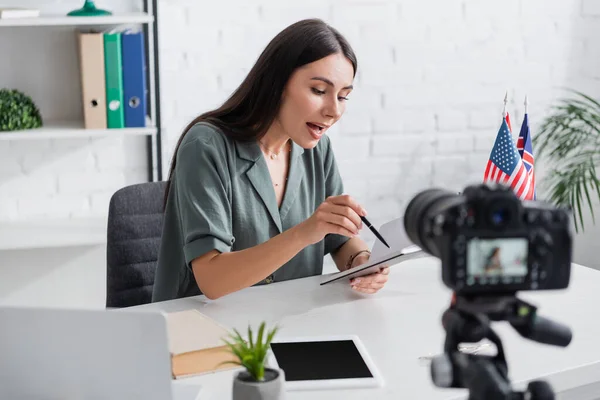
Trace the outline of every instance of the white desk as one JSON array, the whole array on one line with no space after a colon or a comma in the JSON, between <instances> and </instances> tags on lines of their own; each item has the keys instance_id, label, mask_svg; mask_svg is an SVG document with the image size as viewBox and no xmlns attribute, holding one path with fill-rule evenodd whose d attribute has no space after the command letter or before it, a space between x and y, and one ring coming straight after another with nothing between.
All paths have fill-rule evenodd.
<instances>
[{"instance_id":1,"label":"white desk","mask_svg":"<svg viewBox=\"0 0 600 400\"><path fill-rule=\"evenodd\" d=\"M386 383L383 388L309 392L288 392L287 399L453 399L466 399L466 391L461 389L438 389L431 382L429 364L421 358L442 352L445 333L441 325L441 314L448 307L450 292L441 281L439 259L425 258L408 262L391 268L390 282L377 295L363 295L352 292L345 281L319 287L320 277L313 277L246 289L214 301L201 296L141 306L137 309L160 309L168 312L194 308L228 326L245 332L249 323L256 327L263 319L270 325L277 322L281 327L280 335L312 335L355 334L359 336L381 372ZM505 322L493 324L504 343L512 384L549 375L549 379L560 399L572 399L583 400L600 398L600 321L597 317L600 300L600 272L580 266L573 265L570 288L562 291L521 293L521 297L539 307L539 314L569 325L573 331L573 339L567 349L539 344L522 338ZM203 385L202 399L230 399L234 370L183 379L180 384L199 383Z\"/></svg>"}]
</instances>

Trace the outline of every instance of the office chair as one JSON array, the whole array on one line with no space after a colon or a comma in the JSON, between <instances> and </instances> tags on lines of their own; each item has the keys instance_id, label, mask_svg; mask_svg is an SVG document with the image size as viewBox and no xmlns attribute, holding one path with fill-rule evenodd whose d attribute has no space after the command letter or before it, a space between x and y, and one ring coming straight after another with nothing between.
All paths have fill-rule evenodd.
<instances>
[{"instance_id":1,"label":"office chair","mask_svg":"<svg viewBox=\"0 0 600 400\"><path fill-rule=\"evenodd\" d=\"M166 181L135 184L120 189L111 196L109 207L107 233L107 284L106 307L111 308L127 307L151 302L152 292L163 224L163 200Z\"/></svg>"}]
</instances>

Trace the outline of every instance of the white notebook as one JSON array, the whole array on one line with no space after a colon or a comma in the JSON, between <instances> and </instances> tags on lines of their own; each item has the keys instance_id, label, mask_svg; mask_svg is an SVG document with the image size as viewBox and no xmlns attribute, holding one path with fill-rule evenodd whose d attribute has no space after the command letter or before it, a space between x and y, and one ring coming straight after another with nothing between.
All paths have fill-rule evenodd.
<instances>
[{"instance_id":1,"label":"white notebook","mask_svg":"<svg viewBox=\"0 0 600 400\"><path fill-rule=\"evenodd\" d=\"M386 247L383 243L378 240L375 241L371 250L371 258L377 258L393 252L398 251L413 245L412 241L408 237L405 231L404 224L404 219L401 215L401 217L388 221L381 226L378 231L389 245L390 248Z\"/></svg>"}]
</instances>

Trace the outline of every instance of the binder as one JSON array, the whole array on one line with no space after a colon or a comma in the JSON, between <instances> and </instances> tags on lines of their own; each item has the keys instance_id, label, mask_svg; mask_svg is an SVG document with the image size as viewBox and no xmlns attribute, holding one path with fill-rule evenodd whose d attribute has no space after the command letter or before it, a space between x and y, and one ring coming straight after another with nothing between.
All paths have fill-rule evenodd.
<instances>
[{"instance_id":1,"label":"binder","mask_svg":"<svg viewBox=\"0 0 600 400\"><path fill-rule=\"evenodd\" d=\"M146 81L146 69L143 32L139 31L128 31L122 33L122 63L123 79L124 111L125 127L146 127L147 104L146 97L147 92Z\"/></svg>"},{"instance_id":2,"label":"binder","mask_svg":"<svg viewBox=\"0 0 600 400\"><path fill-rule=\"evenodd\" d=\"M122 61L121 42L121 32L104 32L104 39L105 71L106 82L107 126L109 129L114 128L124 128L123 87Z\"/></svg>"},{"instance_id":3,"label":"binder","mask_svg":"<svg viewBox=\"0 0 600 400\"><path fill-rule=\"evenodd\" d=\"M104 54L103 33L99 32L91 32L77 31L77 39L79 52L80 79L81 83L84 126L87 129L107 129L106 104Z\"/></svg>"}]
</instances>

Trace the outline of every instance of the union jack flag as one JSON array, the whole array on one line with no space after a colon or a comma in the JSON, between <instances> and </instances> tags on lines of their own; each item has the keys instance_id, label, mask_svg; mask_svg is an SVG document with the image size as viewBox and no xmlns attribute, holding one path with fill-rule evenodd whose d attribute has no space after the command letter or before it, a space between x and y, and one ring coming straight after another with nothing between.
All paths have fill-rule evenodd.
<instances>
[{"instance_id":1,"label":"union jack flag","mask_svg":"<svg viewBox=\"0 0 600 400\"><path fill-rule=\"evenodd\" d=\"M511 187L519 199L524 200L533 200L534 189L525 165L515 145L505 118L503 118L501 126L499 130L484 173L484 182L490 181L505 184Z\"/></svg>"},{"instance_id":2,"label":"union jack flag","mask_svg":"<svg viewBox=\"0 0 600 400\"><path fill-rule=\"evenodd\" d=\"M519 136L517 142L517 149L524 163L529 175L531 180L531 184L533 188L533 199L536 199L535 181L534 168L534 158L530 134L530 130L528 122L528 115L529 114L525 113Z\"/></svg>"}]
</instances>

